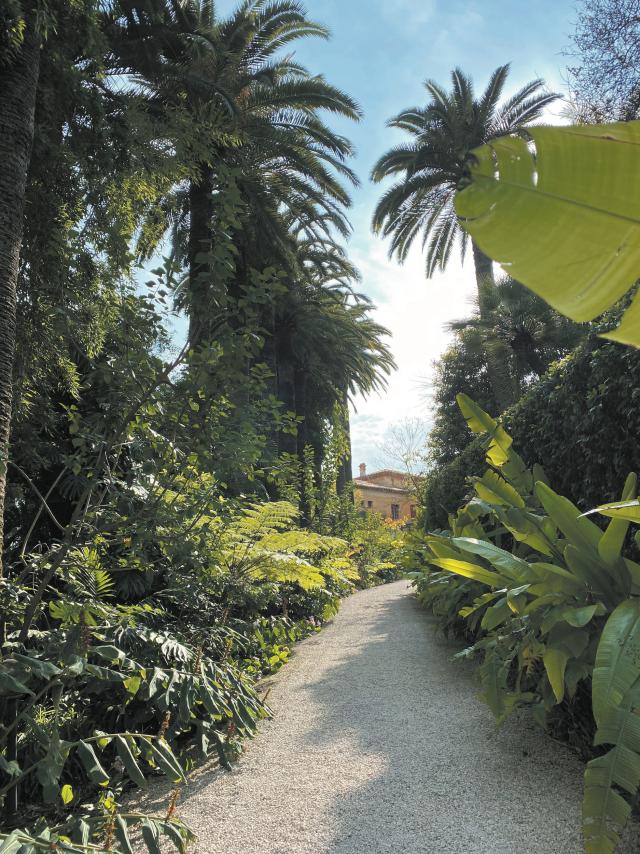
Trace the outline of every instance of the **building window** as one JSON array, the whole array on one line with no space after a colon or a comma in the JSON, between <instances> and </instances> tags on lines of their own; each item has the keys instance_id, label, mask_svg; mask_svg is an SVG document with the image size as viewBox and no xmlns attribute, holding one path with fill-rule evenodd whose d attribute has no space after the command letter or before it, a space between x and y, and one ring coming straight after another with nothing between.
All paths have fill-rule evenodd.
<instances>
[{"instance_id":1,"label":"building window","mask_svg":"<svg viewBox=\"0 0 640 854\"><path fill-rule=\"evenodd\" d=\"M398 520L400 515L399 510L400 512L400 508L398 504L392 504L391 507L391 518L394 520Z\"/></svg>"},{"instance_id":2,"label":"building window","mask_svg":"<svg viewBox=\"0 0 640 854\"><path fill-rule=\"evenodd\" d=\"M367 506L370 510L373 506L373 502L371 501L367 501Z\"/></svg>"},{"instance_id":3,"label":"building window","mask_svg":"<svg viewBox=\"0 0 640 854\"><path fill-rule=\"evenodd\" d=\"M363 507L365 506L365 501L363 500L360 502L360 506Z\"/></svg>"},{"instance_id":4,"label":"building window","mask_svg":"<svg viewBox=\"0 0 640 854\"><path fill-rule=\"evenodd\" d=\"M416 507L415 505L411 505L410 508L410 517L413 519L415 519L417 514L416 513Z\"/></svg>"}]
</instances>

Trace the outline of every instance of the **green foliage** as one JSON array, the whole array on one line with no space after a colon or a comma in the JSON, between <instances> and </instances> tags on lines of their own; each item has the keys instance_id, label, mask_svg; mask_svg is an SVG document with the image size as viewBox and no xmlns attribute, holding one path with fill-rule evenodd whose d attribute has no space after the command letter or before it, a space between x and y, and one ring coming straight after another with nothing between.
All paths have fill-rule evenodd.
<instances>
[{"instance_id":1,"label":"green foliage","mask_svg":"<svg viewBox=\"0 0 640 854\"><path fill-rule=\"evenodd\" d=\"M222 445L229 407L211 396L208 370L218 362L214 352L209 363L165 360L147 350L147 338L131 339L138 322L159 322L145 300L127 295L120 305L127 345L115 332L110 360L99 360L80 386L89 391L67 408L67 438L59 474L44 496L21 466L18 473L26 485L13 493L10 517L16 519L9 543L8 579L2 589L6 639L0 678L0 703L11 726L0 734L4 750L0 794L7 806L17 788L29 814L43 813L48 833L72 835L71 826L80 820L88 845L98 844L111 820L123 840L129 816L116 802L130 785L147 786L147 777L159 771L175 783L182 782L194 748L203 759L213 753L226 768L238 754L241 738L252 734L266 710L255 690L253 681L288 660L290 645L329 619L358 576L346 540L298 527L299 510L288 502L240 501L229 496L209 468L216 458L209 448L218 437ZM156 828L141 832L151 851L161 831L178 845L188 832L177 824L135 815L131 825ZM99 821L83 807L106 788L113 805ZM253 433L233 453L251 462ZM40 833L36 823L20 834ZM66 498L66 515L55 516Z\"/></svg>"},{"instance_id":2,"label":"green foliage","mask_svg":"<svg viewBox=\"0 0 640 854\"><path fill-rule=\"evenodd\" d=\"M456 403L456 395L460 393L472 395L485 410L493 413L498 410L487 369L486 357L477 331L464 329L458 332L453 341L434 365L433 392L434 423L428 437L428 447L429 461L433 467L440 467L454 462L469 444L471 435Z\"/></svg>"},{"instance_id":3,"label":"green foliage","mask_svg":"<svg viewBox=\"0 0 640 854\"><path fill-rule=\"evenodd\" d=\"M416 237L421 233L426 250L426 274L430 277L436 269L445 269L456 242L461 242L464 253L466 234L460 227L453 202L456 187L464 175L466 158L473 149L505 132L514 132L539 118L545 106L558 96L542 92L542 80L532 81L501 105L500 100L510 66L504 65L495 70L485 91L477 98L471 79L458 68L452 71L450 92L431 79L424 83L429 99L425 107L411 107L391 119L388 124L409 134L410 141L395 147L381 157L372 170L372 179L378 182L388 177L401 178L385 192L377 206L373 221L374 231L391 238L390 253L403 262Z\"/></svg>"},{"instance_id":4,"label":"green foliage","mask_svg":"<svg viewBox=\"0 0 640 854\"><path fill-rule=\"evenodd\" d=\"M640 358L636 352L592 337L555 365L504 415L504 422L524 459L530 463L543 459L550 482L585 511L600 503L614 501L629 469L640 470L640 453L635 437L640 429L640 412L636 390L640 384ZM454 460L427 473L423 496L425 527L431 529L447 527L447 514L458 508L468 491L467 477L482 474L484 453L481 440L477 439L468 442ZM575 466L575 448L580 448L580 466ZM460 430L460 440L472 438L467 430ZM456 417L447 412L447 419Z\"/></svg>"},{"instance_id":5,"label":"green foliage","mask_svg":"<svg viewBox=\"0 0 640 854\"><path fill-rule=\"evenodd\" d=\"M472 317L450 323L449 328L460 335L459 342L466 350L476 351L486 372L487 354L491 354L506 361L515 397L519 398L532 382L544 375L551 363L568 354L586 335L586 328L572 322L556 312L543 300L516 281L508 277L503 277L494 282L490 279L482 282ZM456 392L465 391L459 387Z\"/></svg>"},{"instance_id":6,"label":"green foliage","mask_svg":"<svg viewBox=\"0 0 640 854\"><path fill-rule=\"evenodd\" d=\"M135 843L155 854L166 841L183 851L191 836L176 816L176 789L162 818L127 811L128 790L159 774L182 786L195 758L215 757L228 768L267 711L255 688L257 680L286 663L292 645L336 614L342 597L365 579L362 539L348 540L349 492L337 487L348 449L348 395L380 388L393 365L384 330L371 317L372 304L353 289L359 275L336 239L347 236L351 143L324 120L326 113L356 119L360 110L350 97L293 61L285 46L304 37L327 35L296 2L248 3L220 20L209 2L74 3L9 3L0 14L0 75L20 49L33 17L43 40L18 287L18 335L6 510L5 573L0 580L0 797L2 850L132 851ZM376 577L384 571L383 544L369 552ZM176 329L189 320L186 341Z\"/></svg>"},{"instance_id":7,"label":"green foliage","mask_svg":"<svg viewBox=\"0 0 640 854\"><path fill-rule=\"evenodd\" d=\"M529 139L505 136L474 151L467 182L456 197L456 211L466 229L486 254L508 266L510 274L549 302L557 310L576 321L591 321L616 304L631 288L637 277L640 235L636 190L628 177L637 175L640 122L623 122L608 125L530 128ZM640 345L640 297L636 297L617 328L604 336L628 344Z\"/></svg>"},{"instance_id":8,"label":"green foliage","mask_svg":"<svg viewBox=\"0 0 640 854\"><path fill-rule=\"evenodd\" d=\"M557 706L576 704L581 685L592 679L592 700L596 731L594 745L610 745L610 751L590 761L585 777L584 830L588 853L612 852L632 807L620 790L634 797L640 784L640 743L635 735L640 667L637 652L638 603L640 598L640 565L623 553L630 521L637 521L637 477L629 475L619 503L601 508L611 519L604 531L573 504L550 488L545 472L537 464L530 470L514 450L511 436L468 397L461 395L458 404L472 432L479 434L490 469L472 479L474 496L449 518L449 531L418 536L412 546L415 577L421 599L454 628L461 617L473 644L462 654L482 657L480 672L484 698L500 722L519 706L528 705L543 722ZM422 561L432 568L421 569Z\"/></svg>"},{"instance_id":9,"label":"green foliage","mask_svg":"<svg viewBox=\"0 0 640 854\"><path fill-rule=\"evenodd\" d=\"M421 523L426 530L435 530L447 527L449 514L455 510L469 493L469 477L480 475L485 467L485 451L480 441L470 441L452 461L427 472L420 494L422 505Z\"/></svg>"}]
</instances>

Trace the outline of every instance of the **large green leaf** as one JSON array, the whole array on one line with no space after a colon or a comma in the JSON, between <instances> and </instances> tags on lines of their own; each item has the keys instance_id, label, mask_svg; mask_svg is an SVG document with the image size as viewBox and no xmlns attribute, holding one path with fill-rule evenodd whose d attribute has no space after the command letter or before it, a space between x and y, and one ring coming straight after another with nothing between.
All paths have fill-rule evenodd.
<instances>
[{"instance_id":1,"label":"large green leaf","mask_svg":"<svg viewBox=\"0 0 640 854\"><path fill-rule=\"evenodd\" d=\"M606 708L612 705L619 706L640 677L640 598L632 598L621 603L610 616L601 636L596 657L592 682L592 695L593 711L596 722L600 727Z\"/></svg>"},{"instance_id":2,"label":"large green leaf","mask_svg":"<svg viewBox=\"0 0 640 854\"><path fill-rule=\"evenodd\" d=\"M615 502L599 506L588 513L594 513L596 512L616 520L624 520L630 522L640 523L640 499L637 498L632 500Z\"/></svg>"},{"instance_id":3,"label":"large green leaf","mask_svg":"<svg viewBox=\"0 0 640 854\"><path fill-rule=\"evenodd\" d=\"M167 742L161 739L145 739L149 751L147 758L151 760L165 775L169 780L175 783L182 783L186 782L185 773L175 755Z\"/></svg>"},{"instance_id":4,"label":"large green leaf","mask_svg":"<svg viewBox=\"0 0 640 854\"><path fill-rule=\"evenodd\" d=\"M564 696L564 677L566 666L570 656L566 651L555 648L547 648L544 653L543 658L544 665L555 696L558 703L561 702Z\"/></svg>"},{"instance_id":5,"label":"large green leaf","mask_svg":"<svg viewBox=\"0 0 640 854\"><path fill-rule=\"evenodd\" d=\"M497 517L518 542L523 542L546 556L551 556L553 551L548 529L545 518L519 508L509 508L495 507L494 512Z\"/></svg>"},{"instance_id":6,"label":"large green leaf","mask_svg":"<svg viewBox=\"0 0 640 854\"><path fill-rule=\"evenodd\" d=\"M469 184L457 193L456 209L464 227L487 255L505 266L511 276L526 285L562 313L579 322L593 319L617 302L632 287L640 271L640 121L597 126L541 127L527 129L531 140L506 136L473 151ZM636 298L624 316L621 326L607 337L640 347L640 298Z\"/></svg>"},{"instance_id":7,"label":"large green leaf","mask_svg":"<svg viewBox=\"0 0 640 854\"><path fill-rule=\"evenodd\" d=\"M100 786L106 786L109 782L109 777L105 770L102 766L91 743L81 741L77 746L77 754L81 761L90 780Z\"/></svg>"},{"instance_id":8,"label":"large green leaf","mask_svg":"<svg viewBox=\"0 0 640 854\"><path fill-rule=\"evenodd\" d=\"M628 519L621 518L615 513L600 541L598 548L600 556L609 565L613 566L620 560L623 547L630 523ZM636 473L630 473L626 480L621 499L623 503L634 499L637 492L637 477ZM640 506L636 506L637 520L640 521Z\"/></svg>"},{"instance_id":9,"label":"large green leaf","mask_svg":"<svg viewBox=\"0 0 640 854\"><path fill-rule=\"evenodd\" d=\"M481 478L474 478L474 488L479 498L491 504L495 504L523 509L525 506L525 502L516 489L512 486L502 477L494 471L487 470Z\"/></svg>"},{"instance_id":10,"label":"large green leaf","mask_svg":"<svg viewBox=\"0 0 640 854\"><path fill-rule=\"evenodd\" d=\"M568 499L557 494L542 482L537 482L536 487L536 493L546 511L553 521L572 545L587 551L597 551L598 546L603 532L593 523L582 516L580 510Z\"/></svg>"},{"instance_id":11,"label":"large green leaf","mask_svg":"<svg viewBox=\"0 0 640 854\"><path fill-rule=\"evenodd\" d=\"M592 699L594 715L598 727L595 739L595 745L609 744L613 746L608 753L590 762L585 773L585 792L583 806L583 827L587 854L607 854L614 851L631 810L630 805L618 790L623 790L634 796L640 784L640 649L640 599L627 599L615 609L605 626L598 647L592 682Z\"/></svg>"},{"instance_id":12,"label":"large green leaf","mask_svg":"<svg viewBox=\"0 0 640 854\"><path fill-rule=\"evenodd\" d=\"M464 393L460 393L456 395L457 403L471 431L480 434L487 433L491 439L487 455L489 462L498 467L507 462L513 440L506 432L503 427L490 416L472 399Z\"/></svg>"},{"instance_id":13,"label":"large green leaf","mask_svg":"<svg viewBox=\"0 0 640 854\"><path fill-rule=\"evenodd\" d=\"M469 578L492 587L504 587L509 583L502 576L479 565L460 560L452 559L431 559L430 563L456 574Z\"/></svg>"},{"instance_id":14,"label":"large green leaf","mask_svg":"<svg viewBox=\"0 0 640 854\"><path fill-rule=\"evenodd\" d=\"M132 751L132 747L126 737L118 735L115 738L116 750L130 779L140 787L147 788L147 781Z\"/></svg>"},{"instance_id":15,"label":"large green leaf","mask_svg":"<svg viewBox=\"0 0 640 854\"><path fill-rule=\"evenodd\" d=\"M519 582L531 581L533 577L528 562L486 540L480 540L475 538L455 537L451 540L460 550L479 555L493 565L496 569L500 570L510 577Z\"/></svg>"}]
</instances>

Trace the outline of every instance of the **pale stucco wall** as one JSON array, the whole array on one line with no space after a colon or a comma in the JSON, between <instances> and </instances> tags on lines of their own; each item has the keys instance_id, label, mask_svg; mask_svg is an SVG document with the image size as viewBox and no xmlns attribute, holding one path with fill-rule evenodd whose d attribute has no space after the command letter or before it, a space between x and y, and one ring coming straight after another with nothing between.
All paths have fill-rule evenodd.
<instances>
[{"instance_id":1,"label":"pale stucco wall","mask_svg":"<svg viewBox=\"0 0 640 854\"><path fill-rule=\"evenodd\" d=\"M380 513L386 518L392 518L392 504L399 505L399 519L405 519L411 518L411 507L417 505L416 498L405 493L399 493L392 490L378 489L368 489L364 486L356 486L355 493L355 503L357 509Z\"/></svg>"}]
</instances>

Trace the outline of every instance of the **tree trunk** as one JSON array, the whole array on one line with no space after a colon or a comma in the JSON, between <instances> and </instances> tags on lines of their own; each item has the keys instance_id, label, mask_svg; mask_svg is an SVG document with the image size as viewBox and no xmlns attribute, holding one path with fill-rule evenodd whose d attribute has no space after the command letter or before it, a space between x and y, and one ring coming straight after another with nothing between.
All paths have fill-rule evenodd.
<instances>
[{"instance_id":1,"label":"tree trunk","mask_svg":"<svg viewBox=\"0 0 640 854\"><path fill-rule=\"evenodd\" d=\"M488 374L500 414L510 407L515 402L514 383L507 361L499 357L489 349L485 348ZM490 307L487 303L484 285L495 286L495 281L492 264L492 260L481 251L475 242L472 242L480 318L488 322L491 321Z\"/></svg>"},{"instance_id":2,"label":"tree trunk","mask_svg":"<svg viewBox=\"0 0 640 854\"><path fill-rule=\"evenodd\" d=\"M278 398L278 360L276 344L276 319L275 308L272 303L268 303L262 310L262 324L264 339L264 343L259 359L267 365L270 375L266 381L265 388L265 394ZM265 456L267 460L274 460L278 453L278 426L271 421L267 431L267 440L265 448Z\"/></svg>"},{"instance_id":3,"label":"tree trunk","mask_svg":"<svg viewBox=\"0 0 640 854\"><path fill-rule=\"evenodd\" d=\"M189 310L189 336L192 344L196 345L208 339L208 331L211 325L211 308L209 299L212 286L211 254L213 247L213 169L205 164L201 164L199 177L191 182L189 189L189 212L190 218L188 248L189 282L190 305Z\"/></svg>"},{"instance_id":4,"label":"tree trunk","mask_svg":"<svg viewBox=\"0 0 640 854\"><path fill-rule=\"evenodd\" d=\"M298 458L302 474L300 511L302 527L309 527L312 521L313 507L313 493L309 495L309 485L305 479L305 469L306 461L305 452L309 444L309 427L307 393L308 374L304 368L298 367L295 371L295 396L296 414L301 420L298 425L297 438L296 436ZM315 471L312 471L312 478L315 482Z\"/></svg>"},{"instance_id":5,"label":"tree trunk","mask_svg":"<svg viewBox=\"0 0 640 854\"><path fill-rule=\"evenodd\" d=\"M296 412L295 384L295 371L293 363L286 355L282 355L278 360L277 374L278 400L282 403L282 413ZM286 453L295 456L297 451L297 435L288 431L280 430L278 444L279 454Z\"/></svg>"},{"instance_id":6,"label":"tree trunk","mask_svg":"<svg viewBox=\"0 0 640 854\"><path fill-rule=\"evenodd\" d=\"M352 466L351 435L350 430L350 418L348 404L348 395L346 391L343 396L343 422L342 426L345 434L346 444L346 453L341 461L337 479L337 491L339 495L343 495L353 479Z\"/></svg>"},{"instance_id":7,"label":"tree trunk","mask_svg":"<svg viewBox=\"0 0 640 854\"><path fill-rule=\"evenodd\" d=\"M35 14L27 19L24 41L14 61L0 70L0 578L2 574L1 546L3 542L5 494L12 406L12 377L15 346L17 297L16 293L23 228L26 182L34 131L34 116L40 61L40 40L35 28Z\"/></svg>"}]
</instances>

